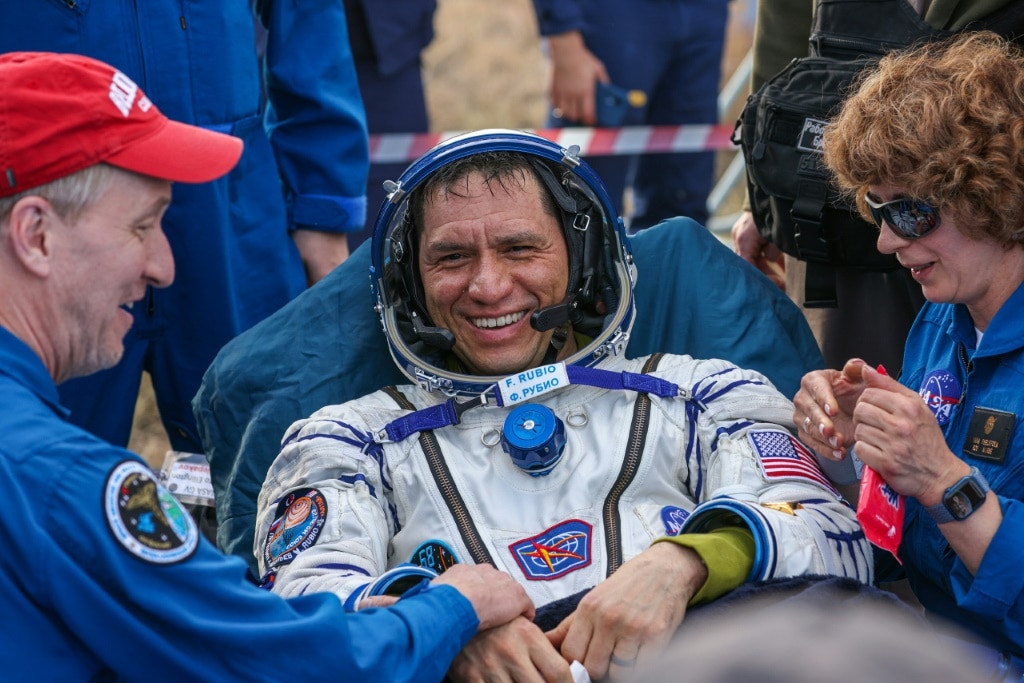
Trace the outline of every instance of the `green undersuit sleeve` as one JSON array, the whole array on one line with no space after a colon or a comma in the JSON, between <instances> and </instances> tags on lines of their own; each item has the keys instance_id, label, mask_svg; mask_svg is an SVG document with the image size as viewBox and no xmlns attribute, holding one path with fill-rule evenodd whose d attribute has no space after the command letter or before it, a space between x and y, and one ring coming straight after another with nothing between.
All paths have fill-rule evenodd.
<instances>
[{"instance_id":1,"label":"green undersuit sleeve","mask_svg":"<svg viewBox=\"0 0 1024 683\"><path fill-rule=\"evenodd\" d=\"M698 554L708 570L708 577L701 589L692 597L688 604L693 605L709 602L731 591L746 582L752 569L755 552L755 545L752 532L747 528L739 526L719 528L705 533L685 534L659 539L655 542L672 542L692 549Z\"/></svg>"}]
</instances>

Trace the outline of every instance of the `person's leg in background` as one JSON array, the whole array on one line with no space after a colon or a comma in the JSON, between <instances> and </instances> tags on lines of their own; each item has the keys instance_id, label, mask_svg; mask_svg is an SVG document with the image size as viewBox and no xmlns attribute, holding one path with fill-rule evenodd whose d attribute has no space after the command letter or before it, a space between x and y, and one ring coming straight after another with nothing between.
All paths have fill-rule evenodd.
<instances>
[{"instance_id":1,"label":"person's leg in background","mask_svg":"<svg viewBox=\"0 0 1024 683\"><path fill-rule=\"evenodd\" d=\"M641 90L648 97L646 106L628 109L622 126L655 125L712 124L717 122L717 100L729 3L719 0L639 0L629 3L605 0L589 4L584 41L588 49L603 62L612 84L630 90ZM714 179L714 152L700 153L643 155L638 157L616 156L592 156L586 158L605 183L618 211L623 212L625 188L633 188L633 204L629 224L631 231L648 227L666 218L685 215L703 224L707 221L706 201ZM555 127L578 125L552 116L547 123Z\"/></svg>"},{"instance_id":2,"label":"person's leg in background","mask_svg":"<svg viewBox=\"0 0 1024 683\"><path fill-rule=\"evenodd\" d=\"M646 120L648 125L715 124L718 120L717 100L720 86L722 58L729 4L718 0L701 0L689 2L653 2L674 13L675 35L662 36L671 46L671 58L665 63L658 82L651 94ZM630 230L634 232L674 216L688 216L704 226L708 221L707 200L713 186L715 166L715 152L645 155L639 158L633 184L635 205Z\"/></svg>"},{"instance_id":3,"label":"person's leg in background","mask_svg":"<svg viewBox=\"0 0 1024 683\"><path fill-rule=\"evenodd\" d=\"M424 133L430 131L421 66L421 51L434 35L432 27L434 6L430 1L420 2L412 16L393 17L384 5L369 6L362 0L345 0L346 17L349 23L349 42L355 61L358 82L364 105L369 133L373 135L396 133ZM372 156L367 185L367 220L363 230L349 234L350 253L373 234L374 221L385 198L383 181L397 179L407 166L409 162L373 163ZM401 34L407 37L387 44L388 39ZM401 44L401 54L390 48L391 44ZM390 51L384 60L380 54L381 50ZM368 10L376 14L372 17L367 15Z\"/></svg>"}]
</instances>

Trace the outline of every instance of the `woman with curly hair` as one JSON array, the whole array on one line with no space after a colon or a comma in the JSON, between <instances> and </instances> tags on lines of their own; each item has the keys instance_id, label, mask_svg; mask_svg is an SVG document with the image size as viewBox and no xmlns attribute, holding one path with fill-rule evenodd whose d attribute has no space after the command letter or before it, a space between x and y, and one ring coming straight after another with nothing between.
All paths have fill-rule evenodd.
<instances>
[{"instance_id":1,"label":"woman with curly hair","mask_svg":"<svg viewBox=\"0 0 1024 683\"><path fill-rule=\"evenodd\" d=\"M879 225L878 249L894 255L921 285L927 302L914 323L905 347L903 371L898 381L852 358L841 371L825 370L807 374L796 397L794 418L805 440L824 456L842 460L852 451L907 500L898 558L914 592L929 614L955 621L1009 657L1024 657L1024 428L1024 328L1024 53L993 33L969 33L885 57L862 78L824 134L825 161L843 190L852 194L862 214Z\"/></svg>"}]
</instances>

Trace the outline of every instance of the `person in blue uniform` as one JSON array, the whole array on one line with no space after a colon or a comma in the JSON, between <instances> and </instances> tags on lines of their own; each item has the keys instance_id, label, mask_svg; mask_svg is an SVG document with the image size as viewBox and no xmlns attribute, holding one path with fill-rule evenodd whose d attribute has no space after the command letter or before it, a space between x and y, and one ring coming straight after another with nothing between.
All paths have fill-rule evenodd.
<instances>
[{"instance_id":1,"label":"person in blue uniform","mask_svg":"<svg viewBox=\"0 0 1024 683\"><path fill-rule=\"evenodd\" d=\"M717 103L728 9L727 0L638 0L629 3L616 0L534 0L540 33L546 38L552 66L550 126L715 124L718 120ZM634 158L617 155L589 160L607 186L621 216L626 186L633 188L633 209L628 228L633 232L674 216L687 216L704 225L708 218L706 203L714 180L714 153L657 154ZM626 106L622 120L602 121L597 115L597 83L609 83L625 90L643 92L643 106Z\"/></svg>"},{"instance_id":2,"label":"person in blue uniform","mask_svg":"<svg viewBox=\"0 0 1024 683\"><path fill-rule=\"evenodd\" d=\"M436 0L343 0L349 29L349 39L366 116L368 130L371 135L429 132L429 123L422 71L422 53L433 40ZM353 251L373 234L373 218L385 200L384 181L399 177L407 164L403 162L371 163L366 186L368 222L360 231L349 233L349 248Z\"/></svg>"},{"instance_id":3,"label":"person in blue uniform","mask_svg":"<svg viewBox=\"0 0 1024 683\"><path fill-rule=\"evenodd\" d=\"M921 286L927 301L909 333L899 382L854 358L840 370L822 370L806 375L795 398L795 421L803 426L803 434L823 456L847 457L851 449L906 500L899 557L912 590L930 615L960 624L1009 659L1024 660L1024 547L1020 542L1024 529L1024 424L1019 413L1024 412L1024 214L1024 52L992 33L982 31L882 59L825 130L825 160L844 189L854 193L862 214L880 226L877 245L882 253L893 253Z\"/></svg>"},{"instance_id":4,"label":"person in blue uniform","mask_svg":"<svg viewBox=\"0 0 1024 683\"><path fill-rule=\"evenodd\" d=\"M346 32L342 3L256 1L257 18L268 30L262 79L256 53L251 0L182 3L163 0L143 3L117 0L109 2L11 2L0 25L0 52L23 50L80 53L111 63L144 88L171 118L240 137L246 142L243 157L230 173L216 181L179 188L165 218L182 277L166 289L149 288L144 304L134 307L135 321L125 341L125 356L116 367L60 386L61 402L71 410L71 420L111 443L127 445L143 370L150 373L161 418L174 450L202 452L190 404L207 367L223 344L285 304L347 257L347 233L361 228L366 218L365 190L368 162L366 124Z\"/></svg>"},{"instance_id":5,"label":"person in blue uniform","mask_svg":"<svg viewBox=\"0 0 1024 683\"><path fill-rule=\"evenodd\" d=\"M191 517L138 457L71 424L55 384L114 365L124 352L123 338L135 322L128 308L145 303L147 289L167 287L175 278L175 263L161 222L171 203L172 183L205 183L230 171L243 152L239 138L168 120L127 74L85 56L48 53L10 53L0 56L0 250L0 472L0 500L5 501L0 530L0 574L5 588L0 603L0 666L5 680L90 681L279 681L285 679L430 682L441 680L457 652L479 632L534 612L524 590L495 568L465 567L429 582L422 581L393 606L348 616L336 596L315 593L286 600L246 582L243 562L223 555L201 537ZM316 539L327 509L318 503L295 521L296 545Z\"/></svg>"}]
</instances>

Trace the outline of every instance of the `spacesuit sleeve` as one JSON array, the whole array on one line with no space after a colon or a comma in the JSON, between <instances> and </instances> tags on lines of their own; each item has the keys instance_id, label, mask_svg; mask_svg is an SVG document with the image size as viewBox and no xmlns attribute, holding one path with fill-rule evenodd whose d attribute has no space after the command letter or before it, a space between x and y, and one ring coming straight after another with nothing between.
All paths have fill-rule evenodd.
<instances>
[{"instance_id":1,"label":"spacesuit sleeve","mask_svg":"<svg viewBox=\"0 0 1024 683\"><path fill-rule=\"evenodd\" d=\"M841 497L821 471L811 451L790 432L793 405L759 373L739 369L722 361L702 361L697 364L686 414L690 433L696 435L686 447L688 485L699 504L683 525L681 533L699 533L742 522L751 530L755 543L754 563L748 580L816 574L852 577L869 584L872 579L871 550L852 509Z\"/></svg>"},{"instance_id":2,"label":"spacesuit sleeve","mask_svg":"<svg viewBox=\"0 0 1024 683\"><path fill-rule=\"evenodd\" d=\"M258 499L257 524L254 546L263 584L285 597L316 592L332 592L344 601L386 570L389 544L398 524L386 462L380 444L374 444L360 415L348 404L325 409L290 428L283 441L283 448L269 470Z\"/></svg>"},{"instance_id":3,"label":"spacesuit sleeve","mask_svg":"<svg viewBox=\"0 0 1024 683\"><path fill-rule=\"evenodd\" d=\"M351 232L363 228L366 218L366 185L369 167L369 152L367 126L353 59L346 36L347 28L343 3L335 0L261 0L256 3L258 16L267 30L267 45L264 60L264 83L267 100L264 122L280 172L289 215L289 229L303 228L327 232Z\"/></svg>"}]
</instances>

